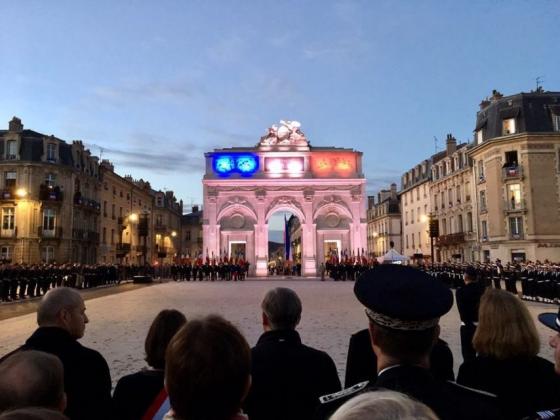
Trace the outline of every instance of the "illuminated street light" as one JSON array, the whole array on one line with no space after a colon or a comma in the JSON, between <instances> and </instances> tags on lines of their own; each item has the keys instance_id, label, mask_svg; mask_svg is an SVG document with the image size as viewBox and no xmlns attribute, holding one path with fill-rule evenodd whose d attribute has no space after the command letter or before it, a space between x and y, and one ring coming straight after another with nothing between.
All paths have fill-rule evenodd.
<instances>
[{"instance_id":1,"label":"illuminated street light","mask_svg":"<svg viewBox=\"0 0 560 420\"><path fill-rule=\"evenodd\" d=\"M138 222L139 218L138 214L136 213L131 213L128 218L129 218L129 221L134 223Z\"/></svg>"},{"instance_id":2,"label":"illuminated street light","mask_svg":"<svg viewBox=\"0 0 560 420\"><path fill-rule=\"evenodd\" d=\"M172 237L176 237L177 236L177 232L176 231L172 231L171 234Z\"/></svg>"},{"instance_id":3,"label":"illuminated street light","mask_svg":"<svg viewBox=\"0 0 560 420\"><path fill-rule=\"evenodd\" d=\"M421 215L420 219L422 223L426 223L429 219L429 218L426 214L422 214L424 215Z\"/></svg>"},{"instance_id":4,"label":"illuminated street light","mask_svg":"<svg viewBox=\"0 0 560 420\"><path fill-rule=\"evenodd\" d=\"M27 195L27 190L23 188L18 188L15 193L19 198L25 198Z\"/></svg>"}]
</instances>

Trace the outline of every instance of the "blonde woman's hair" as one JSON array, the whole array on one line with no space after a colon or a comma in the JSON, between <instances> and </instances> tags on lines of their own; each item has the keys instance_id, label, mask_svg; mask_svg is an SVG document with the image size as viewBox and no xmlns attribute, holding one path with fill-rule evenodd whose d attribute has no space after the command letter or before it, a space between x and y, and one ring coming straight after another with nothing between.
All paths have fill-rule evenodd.
<instances>
[{"instance_id":1,"label":"blonde woman's hair","mask_svg":"<svg viewBox=\"0 0 560 420\"><path fill-rule=\"evenodd\" d=\"M364 419L373 420L438 420L438 418L431 409L422 403L415 400L399 392L385 390L362 393L348 401L338 408L334 414L330 417L330 420L360 420Z\"/></svg>"},{"instance_id":2,"label":"blonde woman's hair","mask_svg":"<svg viewBox=\"0 0 560 420\"><path fill-rule=\"evenodd\" d=\"M479 309L479 323L473 339L473 346L477 353L502 360L520 356L535 356L539 352L540 342L534 322L525 304L512 294L502 290L488 288L481 298Z\"/></svg>"}]
</instances>

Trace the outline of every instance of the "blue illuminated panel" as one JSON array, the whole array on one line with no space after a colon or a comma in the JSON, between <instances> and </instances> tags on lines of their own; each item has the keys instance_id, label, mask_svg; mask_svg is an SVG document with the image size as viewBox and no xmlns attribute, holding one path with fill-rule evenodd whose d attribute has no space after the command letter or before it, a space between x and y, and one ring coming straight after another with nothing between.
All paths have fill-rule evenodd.
<instances>
[{"instance_id":1,"label":"blue illuminated panel","mask_svg":"<svg viewBox=\"0 0 560 420\"><path fill-rule=\"evenodd\" d=\"M252 176L258 169L258 156L251 154L228 155L222 154L216 154L213 158L213 168L216 173L221 176L228 176L234 173L238 173L243 176Z\"/></svg>"}]
</instances>

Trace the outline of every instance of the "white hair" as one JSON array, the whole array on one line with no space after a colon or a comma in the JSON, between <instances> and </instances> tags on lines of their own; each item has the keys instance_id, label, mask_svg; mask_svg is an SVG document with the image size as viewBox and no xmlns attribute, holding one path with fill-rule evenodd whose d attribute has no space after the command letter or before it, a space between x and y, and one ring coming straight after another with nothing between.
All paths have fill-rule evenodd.
<instances>
[{"instance_id":1,"label":"white hair","mask_svg":"<svg viewBox=\"0 0 560 420\"><path fill-rule=\"evenodd\" d=\"M330 417L330 420L360 420L364 419L373 420L438 420L438 418L431 409L422 403L415 400L404 394L393 391L384 390L363 393L351 399L338 408L334 414Z\"/></svg>"},{"instance_id":2,"label":"white hair","mask_svg":"<svg viewBox=\"0 0 560 420\"><path fill-rule=\"evenodd\" d=\"M59 287L50 290L44 295L38 307L37 314L37 322L39 326L49 326L57 323L57 317L62 309L70 309L78 307L84 302L80 294L74 289L67 287Z\"/></svg>"}]
</instances>

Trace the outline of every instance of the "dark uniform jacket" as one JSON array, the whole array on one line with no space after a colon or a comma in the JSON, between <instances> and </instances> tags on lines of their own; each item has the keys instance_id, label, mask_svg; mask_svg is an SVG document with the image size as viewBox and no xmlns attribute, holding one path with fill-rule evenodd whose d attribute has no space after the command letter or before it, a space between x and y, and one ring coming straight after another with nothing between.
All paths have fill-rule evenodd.
<instances>
[{"instance_id":1,"label":"dark uniform jacket","mask_svg":"<svg viewBox=\"0 0 560 420\"><path fill-rule=\"evenodd\" d=\"M349 391L345 390L337 394L325 396L320 399L322 403L315 415L315 420L326 420L345 402L361 392L385 389L397 391L408 395L430 407L441 420L494 420L502 418L497 406L496 398L492 395L463 387L451 382L446 382L435 379L429 370L415 366L398 365L382 370L375 383L365 383L351 387L355 389Z\"/></svg>"},{"instance_id":2,"label":"dark uniform jacket","mask_svg":"<svg viewBox=\"0 0 560 420\"><path fill-rule=\"evenodd\" d=\"M245 402L245 411L251 420L288 420L310 420L319 402L319 396L341 390L341 386L335 364L328 354L302 344L299 334L294 330L277 330L264 333L259 339L256 345L252 350L252 384L250 392Z\"/></svg>"},{"instance_id":3,"label":"dark uniform jacket","mask_svg":"<svg viewBox=\"0 0 560 420\"><path fill-rule=\"evenodd\" d=\"M483 390L497 395L498 400L507 419L518 419L529 415L533 412L553 407L560 407L560 378L554 373L554 365L550 362L537 356L499 360L484 356L478 356L473 360L462 364L459 370L457 381L466 386Z\"/></svg>"},{"instance_id":4,"label":"dark uniform jacket","mask_svg":"<svg viewBox=\"0 0 560 420\"><path fill-rule=\"evenodd\" d=\"M64 368L64 376L65 390L67 397L67 408L65 414L71 419L81 420L96 419L109 419L113 416L111 396L111 381L109 367L101 354L94 350L84 347L65 330L57 327L39 327L19 350L37 350L52 354L60 358Z\"/></svg>"},{"instance_id":5,"label":"dark uniform jacket","mask_svg":"<svg viewBox=\"0 0 560 420\"><path fill-rule=\"evenodd\" d=\"M141 419L155 400L164 387L164 370L146 370L122 377L117 384L113 396L116 417L120 420L134 420Z\"/></svg>"},{"instance_id":6,"label":"dark uniform jacket","mask_svg":"<svg viewBox=\"0 0 560 420\"><path fill-rule=\"evenodd\" d=\"M478 310L481 297L487 287L480 281L475 281L457 289L456 294L456 301L461 321L460 333L463 361L472 360L476 355L472 342L477 327L478 319Z\"/></svg>"},{"instance_id":7,"label":"dark uniform jacket","mask_svg":"<svg viewBox=\"0 0 560 420\"><path fill-rule=\"evenodd\" d=\"M377 358L372 348L370 339L369 330L366 328L352 335L350 339L347 360L345 380L345 387L349 387L355 384L365 381L375 382L377 378ZM432 373L437 379L454 381L453 362L453 355L446 342L439 338L432 350L430 357L430 369Z\"/></svg>"}]
</instances>

